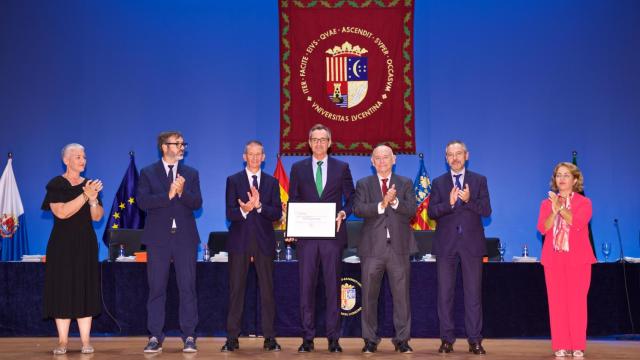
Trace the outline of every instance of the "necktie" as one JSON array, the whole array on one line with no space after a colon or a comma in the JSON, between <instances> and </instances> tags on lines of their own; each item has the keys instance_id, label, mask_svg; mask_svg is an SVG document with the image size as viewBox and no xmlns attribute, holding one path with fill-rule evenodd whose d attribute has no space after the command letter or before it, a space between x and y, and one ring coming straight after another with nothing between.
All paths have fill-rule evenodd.
<instances>
[{"instance_id":1,"label":"necktie","mask_svg":"<svg viewBox=\"0 0 640 360\"><path fill-rule=\"evenodd\" d=\"M321 197L323 190L323 186L322 167L323 161L318 161L317 164L317 169L315 179L316 187L319 197Z\"/></svg>"},{"instance_id":2,"label":"necktie","mask_svg":"<svg viewBox=\"0 0 640 360\"><path fill-rule=\"evenodd\" d=\"M460 180L460 176L461 178L462 174L456 174L458 175L453 175L455 178L455 186L459 189L461 190L462 188Z\"/></svg>"},{"instance_id":3,"label":"necktie","mask_svg":"<svg viewBox=\"0 0 640 360\"><path fill-rule=\"evenodd\" d=\"M174 180L174 175L173 171L174 165L168 165L169 169L169 171L167 177L169 184L172 184Z\"/></svg>"},{"instance_id":4,"label":"necktie","mask_svg":"<svg viewBox=\"0 0 640 360\"><path fill-rule=\"evenodd\" d=\"M387 194L388 190L387 181L389 180L385 178L386 179L381 179L382 183L382 193L383 197Z\"/></svg>"},{"instance_id":5,"label":"necktie","mask_svg":"<svg viewBox=\"0 0 640 360\"><path fill-rule=\"evenodd\" d=\"M257 190L258 188L258 186L257 175L252 175L252 180L253 178L252 185L252 186L256 188Z\"/></svg>"},{"instance_id":6,"label":"necktie","mask_svg":"<svg viewBox=\"0 0 640 360\"><path fill-rule=\"evenodd\" d=\"M462 174L456 174L458 175L453 175L455 178L455 186L460 190L462 190L462 186L460 180L460 176L461 178ZM456 206L460 205L462 201L460 198L457 198L456 202Z\"/></svg>"}]
</instances>

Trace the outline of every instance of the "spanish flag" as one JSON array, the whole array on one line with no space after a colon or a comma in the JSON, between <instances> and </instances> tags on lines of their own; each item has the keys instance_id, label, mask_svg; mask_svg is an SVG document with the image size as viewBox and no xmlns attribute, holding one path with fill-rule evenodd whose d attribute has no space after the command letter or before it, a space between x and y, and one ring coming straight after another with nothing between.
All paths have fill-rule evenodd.
<instances>
[{"instance_id":1,"label":"spanish flag","mask_svg":"<svg viewBox=\"0 0 640 360\"><path fill-rule=\"evenodd\" d=\"M277 164L273 176L278 180L280 188L280 197L283 211L282 218L274 223L274 228L278 230L286 230L286 208L289 198L288 194L289 186L289 180L281 160L281 158L278 154L277 160Z\"/></svg>"},{"instance_id":2,"label":"spanish flag","mask_svg":"<svg viewBox=\"0 0 640 360\"><path fill-rule=\"evenodd\" d=\"M430 179L424 164L423 154L421 152L419 156L420 161L419 170L414 182L414 188L417 205L416 213L411 224L414 230L435 230L436 224L435 220L429 219L427 214L427 210L430 198L431 186Z\"/></svg>"}]
</instances>

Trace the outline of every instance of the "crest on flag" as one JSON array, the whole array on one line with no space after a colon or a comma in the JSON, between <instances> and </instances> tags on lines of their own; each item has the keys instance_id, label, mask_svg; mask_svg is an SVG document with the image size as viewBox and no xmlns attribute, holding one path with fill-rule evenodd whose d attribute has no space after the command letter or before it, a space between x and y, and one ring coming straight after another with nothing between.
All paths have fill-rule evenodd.
<instances>
[{"instance_id":1,"label":"crest on flag","mask_svg":"<svg viewBox=\"0 0 640 360\"><path fill-rule=\"evenodd\" d=\"M326 64L327 91L329 100L337 106L343 108L351 108L361 103L367 94L368 86L368 72L367 57L362 55L369 51L357 45L355 46L348 42L344 42L341 46L337 46L324 52L329 55L325 58Z\"/></svg>"},{"instance_id":2,"label":"crest on flag","mask_svg":"<svg viewBox=\"0 0 640 360\"><path fill-rule=\"evenodd\" d=\"M376 144L386 143L397 154L415 154L413 63L413 1L329 0L278 1L280 13L280 96L280 153L286 155L308 155L308 129L318 123L331 127L333 142L333 155L369 155Z\"/></svg>"},{"instance_id":3,"label":"crest on flag","mask_svg":"<svg viewBox=\"0 0 640 360\"><path fill-rule=\"evenodd\" d=\"M427 209L429 204L431 188L431 182L424 164L424 157L422 153L419 154L420 161L418 173L414 182L414 188L417 206L416 212L411 224L414 230L435 230L436 222L428 217Z\"/></svg>"},{"instance_id":4,"label":"crest on flag","mask_svg":"<svg viewBox=\"0 0 640 360\"><path fill-rule=\"evenodd\" d=\"M5 237L12 237L18 229L18 219L15 215L11 214L2 214L2 219L0 219L0 236Z\"/></svg>"},{"instance_id":5,"label":"crest on flag","mask_svg":"<svg viewBox=\"0 0 640 360\"><path fill-rule=\"evenodd\" d=\"M12 214L2 214L0 221L0 236L5 238L12 237L18 228L18 220L16 216Z\"/></svg>"},{"instance_id":6,"label":"crest on flag","mask_svg":"<svg viewBox=\"0 0 640 360\"><path fill-rule=\"evenodd\" d=\"M12 159L10 154L9 159L0 179L0 236L4 238L11 238L17 230L19 225L18 217L24 213L24 209L22 204L21 199L17 186L12 166Z\"/></svg>"}]
</instances>

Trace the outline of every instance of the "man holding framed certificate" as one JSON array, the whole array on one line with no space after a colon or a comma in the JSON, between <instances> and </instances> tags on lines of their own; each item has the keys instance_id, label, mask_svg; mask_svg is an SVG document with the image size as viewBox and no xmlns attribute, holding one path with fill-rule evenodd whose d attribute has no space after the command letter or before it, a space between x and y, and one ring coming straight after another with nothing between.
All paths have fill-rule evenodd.
<instances>
[{"instance_id":1,"label":"man holding framed certificate","mask_svg":"<svg viewBox=\"0 0 640 360\"><path fill-rule=\"evenodd\" d=\"M331 133L328 127L317 123L309 130L309 145L312 151L312 156L293 164L290 172L289 207L294 203L318 203L318 205L293 205L296 212L295 216L289 208L287 236L298 239L297 254L299 262L301 318L303 343L299 347L298 352L309 352L314 350L316 285L319 271L322 271L326 297L326 333L328 340L328 348L330 352L342 352L339 342L340 332L340 312L339 281L341 274L342 251L347 242L346 227L343 223L351 212L355 190L351 173L348 164L327 155L331 144ZM319 202L333 206L331 226L326 222L327 212ZM303 232L311 224L320 226L319 223L325 224L310 232ZM289 220L289 216L293 217L294 221Z\"/></svg>"}]
</instances>

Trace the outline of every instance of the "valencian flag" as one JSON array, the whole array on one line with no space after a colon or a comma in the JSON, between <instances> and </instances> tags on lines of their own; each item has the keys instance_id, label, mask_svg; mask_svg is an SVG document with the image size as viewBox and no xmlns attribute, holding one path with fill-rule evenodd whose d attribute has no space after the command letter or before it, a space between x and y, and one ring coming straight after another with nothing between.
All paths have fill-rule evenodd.
<instances>
[{"instance_id":1,"label":"valencian flag","mask_svg":"<svg viewBox=\"0 0 640 360\"><path fill-rule=\"evenodd\" d=\"M28 254L28 240L25 221L24 210L12 167L12 155L9 153L9 159L0 179L0 230L2 257L2 261L16 261L21 259L22 255Z\"/></svg>"},{"instance_id":2,"label":"valencian flag","mask_svg":"<svg viewBox=\"0 0 640 360\"><path fill-rule=\"evenodd\" d=\"M108 245L108 229L140 229L144 227L144 213L137 207L136 193L138 182L138 172L136 167L133 153L130 153L130 162L123 179L116 193L111 209L103 237L103 242Z\"/></svg>"},{"instance_id":3,"label":"valencian flag","mask_svg":"<svg viewBox=\"0 0 640 360\"><path fill-rule=\"evenodd\" d=\"M308 131L314 124L321 123L331 128L333 141L332 154L369 155L375 146L383 143L391 147L396 154L415 154L413 63L413 22L414 6L412 0L395 1L381 0L280 0L279 5L280 29L280 104L280 153L284 155L300 155L308 152Z\"/></svg>"},{"instance_id":4,"label":"valencian flag","mask_svg":"<svg viewBox=\"0 0 640 360\"><path fill-rule=\"evenodd\" d=\"M414 182L414 187L417 205L417 208L415 216L412 220L412 227L416 230L435 230L436 224L434 220L428 218L427 211L430 198L431 186L431 182L424 164L423 154L419 153L420 163L418 173Z\"/></svg>"},{"instance_id":5,"label":"valencian flag","mask_svg":"<svg viewBox=\"0 0 640 360\"><path fill-rule=\"evenodd\" d=\"M289 180L281 160L281 157L278 155L276 168L273 175L279 183L280 191L280 198L282 205L283 210L283 214L281 220L275 222L274 225L275 229L280 230L286 230L286 208L289 198L288 194L289 188Z\"/></svg>"}]
</instances>

